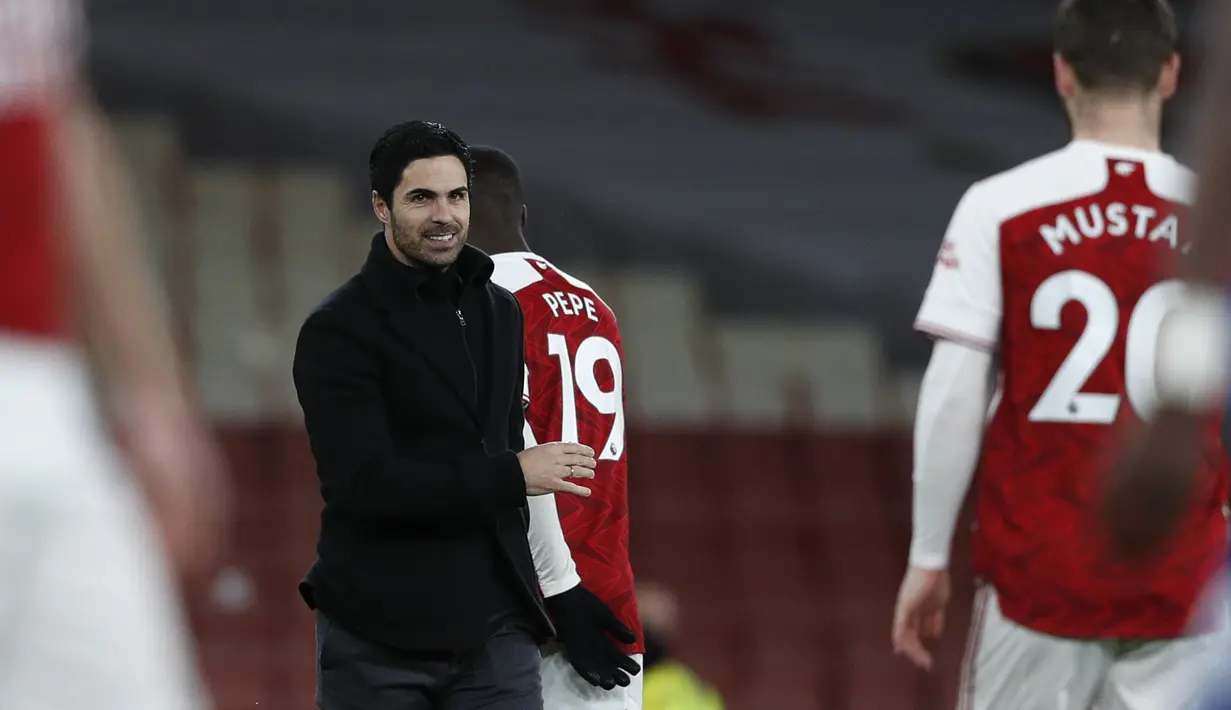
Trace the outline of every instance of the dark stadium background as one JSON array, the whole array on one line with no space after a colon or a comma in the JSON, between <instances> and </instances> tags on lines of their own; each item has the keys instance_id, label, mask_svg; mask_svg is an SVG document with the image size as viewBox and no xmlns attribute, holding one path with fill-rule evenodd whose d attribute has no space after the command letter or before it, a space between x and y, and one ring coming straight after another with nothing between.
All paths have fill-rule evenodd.
<instances>
[{"instance_id":1,"label":"dark stadium background","mask_svg":"<svg viewBox=\"0 0 1231 710\"><path fill-rule=\"evenodd\" d=\"M90 62L95 84L118 127L138 188L144 235L163 272L184 347L233 465L237 494L232 546L212 587L189 590L202 660L221 710L298 710L313 707L313 623L294 587L313 557L319 500L288 372L295 333L308 308L358 265L374 222L367 211L366 155L384 126L410 117L443 121L473 143L495 144L517 157L527 178L531 246L594 285L620 316L626 342L634 564L638 575L676 590L685 616L680 656L722 691L732 710L939 710L953 707L971 594L962 534L955 569L958 593L935 673L923 675L889 653L889 615L908 546L910 519L910 419L928 344L909 329L950 211L968 183L1061 145L1067 130L1050 86L1049 24L1053 3L1040 0L758 0L414 0L93 0ZM1172 129L1181 128L1188 90L1177 101Z\"/></svg>"}]
</instances>

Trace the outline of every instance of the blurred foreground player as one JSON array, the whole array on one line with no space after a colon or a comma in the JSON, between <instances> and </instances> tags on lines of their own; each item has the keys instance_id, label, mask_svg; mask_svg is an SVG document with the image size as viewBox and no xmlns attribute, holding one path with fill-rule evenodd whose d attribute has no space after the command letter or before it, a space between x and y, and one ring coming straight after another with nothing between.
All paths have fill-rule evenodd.
<instances>
[{"instance_id":1,"label":"blurred foreground player","mask_svg":"<svg viewBox=\"0 0 1231 710\"><path fill-rule=\"evenodd\" d=\"M1187 503L1195 495L1201 495L1206 484L1196 463L1202 457L1212 414L1227 403L1228 370L1231 363L1231 315L1227 310L1227 282L1231 269L1231 156L1231 44L1221 40L1231 31L1231 3L1222 2L1215 15L1211 61L1194 142L1202 178L1190 223L1193 249L1181 268L1191 296L1167 315L1160 334L1156 356L1160 409L1126 462L1107 497L1105 514L1121 551L1127 556L1148 556L1167 546L1170 537L1185 530ZM1231 710L1231 646L1226 628L1219 643L1221 656L1213 660L1213 685L1205 706L1211 710Z\"/></svg>"},{"instance_id":2,"label":"blurred foreground player","mask_svg":"<svg viewBox=\"0 0 1231 710\"><path fill-rule=\"evenodd\" d=\"M1181 225L1192 186L1191 173L1159 151L1162 103L1174 92L1179 71L1174 16L1164 0L1070 0L1060 5L1055 24L1055 81L1072 123L1074 140L1064 148L972 186L956 208L915 326L937 340L921 391L915 438L915 521L909 568L901 588L893 629L894 648L922 667L932 664L923 640L940 634L950 585L946 570L954 524L978 459L974 565L983 584L978 594L963 680L963 708L1006 710L1048 707L1111 710L1181 710L1192 706L1203 659L1213 641L1211 634L1186 638L1190 609L1221 563L1226 546L1226 464L1214 426L1203 436L1201 450L1202 487L1194 494L1178 541L1145 566L1122 563L1094 518L1114 443L1155 411L1154 345L1162 318L1183 287L1166 276L1189 245ZM1000 357L1001 396L984 433L994 354Z\"/></svg>"},{"instance_id":3,"label":"blurred foreground player","mask_svg":"<svg viewBox=\"0 0 1231 710\"><path fill-rule=\"evenodd\" d=\"M103 124L75 76L79 49L80 8L67 0L0 0L0 649L0 707L16 710L77 710L87 708L137 710L184 710L203 706L165 552L184 574L200 572L206 564L220 502L214 450L188 403L154 292L122 211L127 202ZM115 379L112 386L139 480L161 524L165 551L143 511L138 493L124 474L93 401L87 363L69 322L72 309L80 310L82 332Z\"/></svg>"},{"instance_id":4,"label":"blurred foreground player","mask_svg":"<svg viewBox=\"0 0 1231 710\"><path fill-rule=\"evenodd\" d=\"M492 147L472 148L474 165L471 242L492 253L496 266L492 280L516 294L525 315L526 388L526 445L555 440L587 444L596 452L597 464L589 498L542 496L529 498L531 547L541 587L563 648L545 648L543 662L544 709L640 710L642 691L639 660L644 649L628 552L628 512L622 353L618 327L613 313L591 288L528 250L523 234L526 217L517 165L508 155Z\"/></svg>"}]
</instances>

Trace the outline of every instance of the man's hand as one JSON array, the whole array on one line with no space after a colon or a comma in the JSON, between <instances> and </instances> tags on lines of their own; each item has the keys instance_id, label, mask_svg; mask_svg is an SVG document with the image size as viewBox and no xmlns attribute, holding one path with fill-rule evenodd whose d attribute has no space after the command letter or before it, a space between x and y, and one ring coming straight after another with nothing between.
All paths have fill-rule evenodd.
<instances>
[{"instance_id":1,"label":"man's hand","mask_svg":"<svg viewBox=\"0 0 1231 710\"><path fill-rule=\"evenodd\" d=\"M899 592L892 629L892 640L895 653L904 656L920 669L931 670L933 658L925 646L925 641L938 638L943 633L945 612L950 593L950 579L947 570L929 570L911 567L907 572Z\"/></svg>"},{"instance_id":2,"label":"man's hand","mask_svg":"<svg viewBox=\"0 0 1231 710\"><path fill-rule=\"evenodd\" d=\"M545 444L529 448L517 454L525 478L527 495L532 496L563 492L585 497L590 495L590 489L571 482L569 478L584 479L593 479L596 462L591 447L579 444L558 442Z\"/></svg>"},{"instance_id":3,"label":"man's hand","mask_svg":"<svg viewBox=\"0 0 1231 710\"><path fill-rule=\"evenodd\" d=\"M636 640L634 633L622 624L605 604L583 586L577 585L569 590L544 600L555 624L559 639L564 646L571 665L584 680L595 686L610 690L617 686L626 687L631 683L630 676L635 675L641 670L637 662L621 651L612 640L625 644L633 644Z\"/></svg>"},{"instance_id":4,"label":"man's hand","mask_svg":"<svg viewBox=\"0 0 1231 710\"><path fill-rule=\"evenodd\" d=\"M176 396L160 394L153 396L136 398L123 423L131 461L156 523L172 566L186 583L196 582L211 571L221 546L228 498L222 458L210 436L182 399Z\"/></svg>"},{"instance_id":5,"label":"man's hand","mask_svg":"<svg viewBox=\"0 0 1231 710\"><path fill-rule=\"evenodd\" d=\"M1138 558L1152 554L1169 539L1176 528L1191 498L1194 482L1200 467L1200 419L1198 415L1175 409L1162 409L1149 425L1139 444L1131 448L1124 462L1115 472L1101 507L1102 518L1108 528L1116 552L1126 558Z\"/></svg>"}]
</instances>

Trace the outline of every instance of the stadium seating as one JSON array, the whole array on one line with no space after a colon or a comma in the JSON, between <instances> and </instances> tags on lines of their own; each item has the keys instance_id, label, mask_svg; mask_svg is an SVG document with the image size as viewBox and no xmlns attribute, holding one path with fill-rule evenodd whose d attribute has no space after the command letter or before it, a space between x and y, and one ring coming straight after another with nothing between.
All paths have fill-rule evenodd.
<instances>
[{"instance_id":1,"label":"stadium seating","mask_svg":"<svg viewBox=\"0 0 1231 710\"><path fill-rule=\"evenodd\" d=\"M904 325L915 307L948 214L968 182L1042 151L1064 137L1054 105L1008 92L994 92L951 75L940 55L968 38L1040 30L1039 13L1022 2L988 13L970 0L929 8L931 33L920 33L908 19L919 14L909 0L877 0L844 6L765 0L752 12L712 1L665 7L655 3L471 1L464 10L445 4L431 9L364 1L304 5L296 0L222 1L200 6L181 0L99 3L92 42L104 91L118 105L158 106L183 117L192 154L218 160L248 155L270 165L292 159L340 167L352 187L371 139L395 117L430 117L455 127L472 142L500 145L518 158L528 179L536 241L548 253L628 266L687 263L718 314L784 314L793 318L850 310L878 326L894 360L919 356L923 348ZM389 84L372 66L447 66L449 71L416 71ZM346 200L360 206L361 189Z\"/></svg>"},{"instance_id":2,"label":"stadium seating","mask_svg":"<svg viewBox=\"0 0 1231 710\"><path fill-rule=\"evenodd\" d=\"M789 433L720 429L705 431L641 426L630 431L632 458L633 557L639 575L667 584L680 594L684 616L680 656L725 692L734 710L768 708L941 709L953 696L969 594L958 598L934 679L920 676L889 654L887 631L909 527L908 437L855 433L831 437L803 429ZM306 443L298 424L233 424L220 429L240 495L228 559L214 586L193 596L193 616L199 635L202 659L223 710L308 706L279 704L289 698L310 699L313 685L312 619L296 595L296 583L312 560L319 506ZM964 580L964 561L955 572Z\"/></svg>"}]
</instances>

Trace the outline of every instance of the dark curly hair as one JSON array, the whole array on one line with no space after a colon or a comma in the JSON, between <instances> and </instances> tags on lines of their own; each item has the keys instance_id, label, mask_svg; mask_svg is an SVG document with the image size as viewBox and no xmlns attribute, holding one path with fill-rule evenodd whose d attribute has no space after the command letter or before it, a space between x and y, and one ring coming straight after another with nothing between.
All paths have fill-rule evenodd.
<instances>
[{"instance_id":1,"label":"dark curly hair","mask_svg":"<svg viewBox=\"0 0 1231 710\"><path fill-rule=\"evenodd\" d=\"M369 173L370 187L387 203L391 202L393 191L399 183L406 167L416 160L450 155L456 157L465 168L468 186L473 176L473 165L468 146L460 136L441 124L416 120L400 123L389 128L375 143L369 157Z\"/></svg>"}]
</instances>

